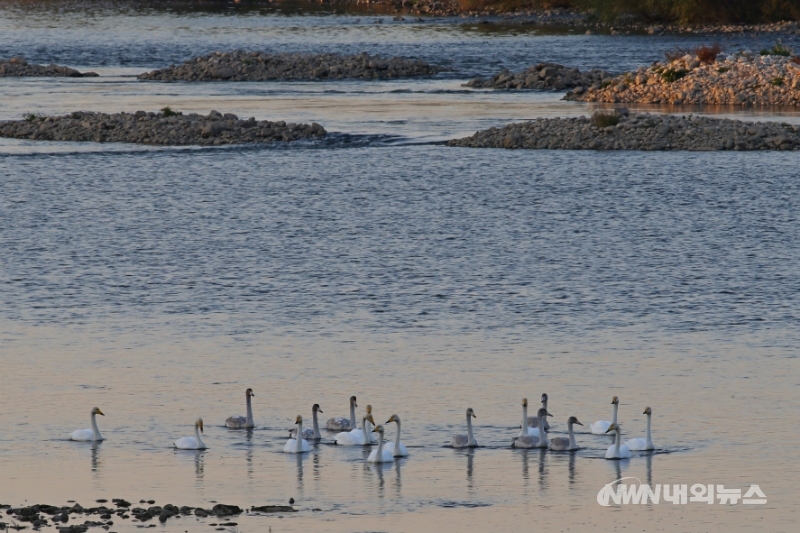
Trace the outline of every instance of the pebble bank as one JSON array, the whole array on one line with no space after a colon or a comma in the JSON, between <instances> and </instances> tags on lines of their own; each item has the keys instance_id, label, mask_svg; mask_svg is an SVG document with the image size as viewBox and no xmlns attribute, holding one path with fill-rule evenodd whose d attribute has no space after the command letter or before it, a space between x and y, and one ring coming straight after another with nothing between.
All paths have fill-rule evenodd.
<instances>
[{"instance_id":1,"label":"pebble bank","mask_svg":"<svg viewBox=\"0 0 800 533\"><path fill-rule=\"evenodd\" d=\"M475 88L514 89L564 90L579 87L588 87L594 84L598 84L614 76L603 70L595 69L583 72L576 68L568 68L562 65L553 63L540 63L518 73L512 73L506 69L489 79L479 78L473 79L463 86Z\"/></svg>"},{"instance_id":2,"label":"pebble bank","mask_svg":"<svg viewBox=\"0 0 800 533\"><path fill-rule=\"evenodd\" d=\"M676 150L699 151L724 150L800 150L800 128L788 124L772 123L751 123L734 120L692 116L653 115L648 113L631 115L623 108L611 113L593 117L538 119L528 122L511 124L501 128L491 128L477 132L473 136L449 141L447 146L487 148L564 149L571 150Z\"/></svg>"},{"instance_id":3,"label":"pebble bank","mask_svg":"<svg viewBox=\"0 0 800 533\"><path fill-rule=\"evenodd\" d=\"M720 55L712 62L703 64L697 57L690 55L668 63L659 63L620 75L588 87L578 87L566 95L566 99L593 102L667 104L704 104L750 106L800 106L800 65L791 58L773 55L758 56L749 51L734 55Z\"/></svg>"},{"instance_id":4,"label":"pebble bank","mask_svg":"<svg viewBox=\"0 0 800 533\"><path fill-rule=\"evenodd\" d=\"M370 55L365 52L357 55L345 56L334 54L270 54L262 52L237 51L228 53L216 52L204 55L187 61L183 64L141 74L137 77L142 80L175 81L210 81L221 80L244 81L337 79L392 79L434 75L447 69L423 61L398 57L386 58L376 55Z\"/></svg>"},{"instance_id":5,"label":"pebble bank","mask_svg":"<svg viewBox=\"0 0 800 533\"><path fill-rule=\"evenodd\" d=\"M259 143L269 143L275 141L289 141L326 136L326 130L318 124L288 124L284 122L258 121L253 117L243 121L233 114L213 111L207 115L174 113L166 108L159 113L139 111L132 113L120 113L110 114L90 112L76 112L69 115L48 117L29 115L23 120L0 122L0 136L24 139L62 141L120 142L159 145L217 145Z\"/></svg>"},{"instance_id":6,"label":"pebble bank","mask_svg":"<svg viewBox=\"0 0 800 533\"><path fill-rule=\"evenodd\" d=\"M65 66L60 66L53 63L48 65L30 64L21 56L17 56L10 59L0 59L0 77L14 76L45 77L96 77L99 75L94 72L84 72L82 73L75 69Z\"/></svg>"}]
</instances>

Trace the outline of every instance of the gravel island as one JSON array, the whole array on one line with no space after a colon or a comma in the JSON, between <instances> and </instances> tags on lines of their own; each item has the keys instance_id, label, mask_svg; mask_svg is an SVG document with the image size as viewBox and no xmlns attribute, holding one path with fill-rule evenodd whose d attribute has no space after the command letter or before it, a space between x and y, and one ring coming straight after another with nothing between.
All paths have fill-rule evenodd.
<instances>
[{"instance_id":1,"label":"gravel island","mask_svg":"<svg viewBox=\"0 0 800 533\"><path fill-rule=\"evenodd\" d=\"M475 88L553 90L560 90L581 87L588 87L594 84L598 84L614 76L603 70L598 69L582 72L576 68L568 68L562 65L553 63L540 63L518 73L513 73L506 69L489 79L479 78L473 79L463 86Z\"/></svg>"},{"instance_id":2,"label":"gravel island","mask_svg":"<svg viewBox=\"0 0 800 533\"><path fill-rule=\"evenodd\" d=\"M393 79L426 76L432 76L447 69L423 61L397 57L389 58L363 53L357 55L345 56L334 54L272 54L261 52L236 51L228 53L216 52L204 55L187 61L183 64L140 74L137 79L155 81L217 81L222 80L243 81L297 80L340 79Z\"/></svg>"},{"instance_id":3,"label":"gravel island","mask_svg":"<svg viewBox=\"0 0 800 533\"><path fill-rule=\"evenodd\" d=\"M217 145L263 143L314 138L326 135L325 129L318 124L288 124L284 122L258 121L253 117L243 121L233 114L224 114L214 111L205 116L194 114L182 115L166 108L159 113L139 111L135 113L119 113L111 114L88 112L76 112L65 116L43 117L29 114L24 120L0 122L0 136L22 139L64 141L118 142L176 146L195 145Z\"/></svg>"},{"instance_id":4,"label":"gravel island","mask_svg":"<svg viewBox=\"0 0 800 533\"><path fill-rule=\"evenodd\" d=\"M795 58L772 55L759 55L746 52L734 55L720 55L711 61L703 62L697 56L688 55L668 63L659 63L620 75L588 87L579 87L567 94L566 99L590 102L735 105L742 106L787 106L792 107L800 105L800 65Z\"/></svg>"},{"instance_id":5,"label":"gravel island","mask_svg":"<svg viewBox=\"0 0 800 533\"><path fill-rule=\"evenodd\" d=\"M94 72L81 72L75 69L65 66L60 66L53 63L48 65L30 64L22 56L17 56L10 59L0 59L0 77L96 77L99 75Z\"/></svg>"},{"instance_id":6,"label":"gravel island","mask_svg":"<svg viewBox=\"0 0 800 533\"><path fill-rule=\"evenodd\" d=\"M448 141L447 145L457 147L585 150L676 150L693 151L730 150L800 150L800 132L798 128L788 124L774 123L756 123L696 116L653 115L648 113L631 115L624 108L614 112L597 114L592 117L541 119L479 131L470 137Z\"/></svg>"}]
</instances>

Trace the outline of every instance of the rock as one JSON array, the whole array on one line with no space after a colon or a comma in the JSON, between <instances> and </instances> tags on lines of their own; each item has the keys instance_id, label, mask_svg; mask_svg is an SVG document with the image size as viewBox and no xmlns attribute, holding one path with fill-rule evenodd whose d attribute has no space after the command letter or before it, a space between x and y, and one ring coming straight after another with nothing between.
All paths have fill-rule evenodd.
<instances>
[{"instance_id":1,"label":"rock","mask_svg":"<svg viewBox=\"0 0 800 533\"><path fill-rule=\"evenodd\" d=\"M199 517L205 517L209 516L209 512L205 510L200 508L196 508L194 511L195 515Z\"/></svg>"},{"instance_id":2,"label":"rock","mask_svg":"<svg viewBox=\"0 0 800 533\"><path fill-rule=\"evenodd\" d=\"M64 66L59 66L52 63L49 65L29 64L23 56L16 56L9 60L4 60L0 59L0 77L6 76L25 77L97 77L98 75L93 72L82 73L74 69Z\"/></svg>"},{"instance_id":3,"label":"rock","mask_svg":"<svg viewBox=\"0 0 800 533\"><path fill-rule=\"evenodd\" d=\"M267 505L263 506L255 506L250 509L254 512L270 513L283 512L297 512L297 510L290 506L280 505Z\"/></svg>"},{"instance_id":4,"label":"rock","mask_svg":"<svg viewBox=\"0 0 800 533\"><path fill-rule=\"evenodd\" d=\"M212 513L217 516L222 517L242 513L242 509L237 506L233 505L216 504L212 509Z\"/></svg>"}]
</instances>

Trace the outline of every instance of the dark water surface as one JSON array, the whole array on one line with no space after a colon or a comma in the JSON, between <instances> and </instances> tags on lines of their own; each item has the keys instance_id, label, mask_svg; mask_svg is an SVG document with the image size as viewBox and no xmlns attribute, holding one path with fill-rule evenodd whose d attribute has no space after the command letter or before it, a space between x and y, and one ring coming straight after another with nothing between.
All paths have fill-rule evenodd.
<instances>
[{"instance_id":1,"label":"dark water surface","mask_svg":"<svg viewBox=\"0 0 800 533\"><path fill-rule=\"evenodd\" d=\"M508 531L535 526L551 530L792 531L796 520L798 391L799 192L797 156L789 153L614 153L453 149L434 142L524 117L585 115L593 108L560 101L556 94L469 92L459 86L469 75L546 60L619 70L657 59L664 49L693 39L543 34L520 28L475 29L445 21L381 25L361 16L188 13L104 8L85 12L13 5L1 11L0 54L99 70L102 76L92 80L2 79L1 118L17 118L23 112L63 113L79 109L229 111L260 118L319 121L333 132L326 140L257 148L161 149L132 146L0 140L0 504L91 502L100 497L210 507L217 501L247 506L297 500L298 514L284 517L238 517L240 531ZM453 66L456 72L437 79L374 83L144 84L129 76L210 50L238 47L312 51L375 52L416 56ZM291 422L319 402L326 417L346 415L349 395L357 394L360 414L371 403L379 423L399 413L411 457L382 468L365 464L365 450L330 446L333 434L299 458L281 453ZM574 414L585 424L611 417L611 395L621 396L620 417L626 437L644 436L644 406L652 406L655 452L617 463L602 459L610 440L578 430L579 451L572 454L511 450L523 395L535 406L541 392L549 393L554 435L565 435L565 419ZM599 507L595 497L604 484L629 475L648 483L721 484L742 490L759 483L768 505L670 504ZM72 430L86 426L93 405L105 411L99 422L107 441L96 445L66 441ZM205 421L206 452L176 452L170 447L201 415ZM473 406L479 449L467 452L447 448L452 434L463 431L465 409ZM224 417L243 413L243 391L254 388L255 431L224 430ZM798 121L793 112L663 108L655 111L699 112ZM209 531L214 519L174 519L158 529ZM111 531L136 531L141 524L118 520Z\"/></svg>"}]
</instances>

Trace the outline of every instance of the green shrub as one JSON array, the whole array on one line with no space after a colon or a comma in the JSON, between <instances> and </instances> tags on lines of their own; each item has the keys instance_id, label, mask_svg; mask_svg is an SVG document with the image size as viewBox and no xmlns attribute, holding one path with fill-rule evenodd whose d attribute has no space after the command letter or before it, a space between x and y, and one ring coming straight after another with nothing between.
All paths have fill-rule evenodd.
<instances>
[{"instance_id":1,"label":"green shrub","mask_svg":"<svg viewBox=\"0 0 800 533\"><path fill-rule=\"evenodd\" d=\"M169 106L165 107L160 110L163 116L166 117L177 116L181 116L182 112L177 111L173 111Z\"/></svg>"},{"instance_id":2,"label":"green shrub","mask_svg":"<svg viewBox=\"0 0 800 533\"><path fill-rule=\"evenodd\" d=\"M721 67L717 69L718 74L719 73L724 73L729 71L730 69L727 67Z\"/></svg>"},{"instance_id":3,"label":"green shrub","mask_svg":"<svg viewBox=\"0 0 800 533\"><path fill-rule=\"evenodd\" d=\"M787 57L791 56L791 51L783 46L781 41L779 39L774 46L770 49L765 49L761 50L760 55L773 55Z\"/></svg>"},{"instance_id":4,"label":"green shrub","mask_svg":"<svg viewBox=\"0 0 800 533\"><path fill-rule=\"evenodd\" d=\"M614 111L595 111L592 115L592 120L597 127L602 128L610 126L615 126L619 123L620 119L618 114Z\"/></svg>"},{"instance_id":5,"label":"green shrub","mask_svg":"<svg viewBox=\"0 0 800 533\"><path fill-rule=\"evenodd\" d=\"M774 86L779 87L784 85L784 79L781 77L777 77L773 79L772 79L770 83Z\"/></svg>"},{"instance_id":6,"label":"green shrub","mask_svg":"<svg viewBox=\"0 0 800 533\"><path fill-rule=\"evenodd\" d=\"M26 122L31 123L39 119L43 118L41 114L37 114L29 112L25 114L24 113L23 118Z\"/></svg>"},{"instance_id":7,"label":"green shrub","mask_svg":"<svg viewBox=\"0 0 800 533\"><path fill-rule=\"evenodd\" d=\"M684 69L665 69L661 74L662 79L669 83L672 83L686 76L688 71Z\"/></svg>"}]
</instances>

